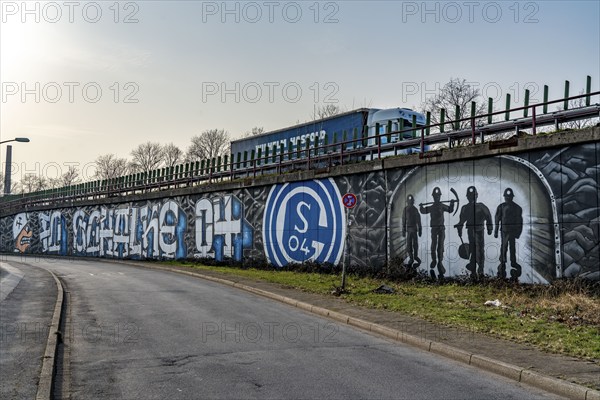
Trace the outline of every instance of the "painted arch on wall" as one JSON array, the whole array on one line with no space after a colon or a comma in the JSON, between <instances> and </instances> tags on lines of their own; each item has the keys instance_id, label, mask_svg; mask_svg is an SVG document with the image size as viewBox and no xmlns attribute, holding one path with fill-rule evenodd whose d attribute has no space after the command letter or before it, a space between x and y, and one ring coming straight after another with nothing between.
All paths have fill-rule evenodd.
<instances>
[{"instance_id":1,"label":"painted arch on wall","mask_svg":"<svg viewBox=\"0 0 600 400\"><path fill-rule=\"evenodd\" d=\"M398 259L426 273L432 271L439 276L440 243L436 246L435 241L443 237L442 266L445 276L458 276L470 273L471 255L460 253L462 243L468 243L468 222L462 226L462 239L456 226L460 221L460 216L468 202L467 191L475 187L479 208L487 208L491 221L474 219L473 230L483 229L483 259L481 263L485 275L497 276L502 263L509 278L514 260L520 268L518 281L533 283L546 283L561 275L560 236L558 232L558 221L555 197L543 174L526 159L512 156L501 156L492 158L415 167L402 176L393 191L388 207L388 257ZM414 199L414 206L419 212L422 234L417 240L418 246L417 255L421 262L410 260L407 237L403 233L403 216L409 195ZM506 192L512 196L512 202L520 208L522 221L505 221L507 231L520 228L521 232L518 238L514 238L514 253L508 244L505 250L502 245L502 210ZM439 200L448 206L443 213L443 228L428 209L434 201L433 192L441 194ZM502 262L502 252L506 259ZM450 200L454 200L452 209ZM438 235L441 229L443 236Z\"/></svg>"}]
</instances>

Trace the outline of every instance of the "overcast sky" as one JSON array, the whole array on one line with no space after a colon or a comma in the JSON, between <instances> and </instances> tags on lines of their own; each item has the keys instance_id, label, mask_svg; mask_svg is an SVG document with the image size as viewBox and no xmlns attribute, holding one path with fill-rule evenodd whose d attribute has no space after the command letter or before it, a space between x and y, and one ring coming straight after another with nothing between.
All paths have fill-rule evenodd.
<instances>
[{"instance_id":1,"label":"overcast sky","mask_svg":"<svg viewBox=\"0 0 600 400\"><path fill-rule=\"evenodd\" d=\"M2 141L23 135L32 139L29 144L13 143L13 160L19 167L12 180L18 180L26 172L44 173L51 177L71 162L82 166L109 152L125 158L135 146L145 141L172 142L185 150L191 137L207 129L222 128L235 137L259 125L270 131L308 120L315 106L332 102L348 110L365 106L379 108L402 106L416 108L452 77L464 78L478 86L486 97L493 97L503 104L506 92L521 104L525 88L532 89L532 100L541 101L543 84L549 85L551 99L562 97L565 80L570 80L572 95L584 89L587 74L592 76L593 90L598 90L600 78L600 1L481 2L335 1L306 1L210 2L194 1L70 2L2 1L0 37L0 77L2 89L0 124ZM0 150L4 160L5 144Z\"/></svg>"}]
</instances>

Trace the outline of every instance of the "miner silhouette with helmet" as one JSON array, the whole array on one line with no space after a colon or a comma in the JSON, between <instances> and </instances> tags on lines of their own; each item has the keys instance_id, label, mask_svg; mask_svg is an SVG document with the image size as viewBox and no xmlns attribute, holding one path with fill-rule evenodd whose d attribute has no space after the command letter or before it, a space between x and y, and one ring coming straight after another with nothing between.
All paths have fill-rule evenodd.
<instances>
[{"instance_id":1,"label":"miner silhouette with helmet","mask_svg":"<svg viewBox=\"0 0 600 400\"><path fill-rule=\"evenodd\" d=\"M443 265L445 231L444 212L453 213L455 200L441 201L442 192L439 187L434 187L432 194L434 202L425 204L419 204L419 209L422 214L430 214L431 242L431 256L432 260L430 266L430 275L434 280L436 277L434 268L437 266L438 274L438 278L442 280L446 271ZM450 205L445 204L448 201Z\"/></svg>"},{"instance_id":2,"label":"miner silhouette with helmet","mask_svg":"<svg viewBox=\"0 0 600 400\"><path fill-rule=\"evenodd\" d=\"M478 193L474 185L467 188L467 196L468 203L461 208L459 222L454 227L458 230L458 234L462 242L462 228L466 224L469 245L464 244L461 246L468 247L467 254L469 261L466 267L470 272L472 278L476 279L484 277L484 262L485 258L484 254L485 246L484 234L487 227L488 236L492 234L493 224L490 212L486 205L477 201Z\"/></svg>"},{"instance_id":3,"label":"miner silhouette with helmet","mask_svg":"<svg viewBox=\"0 0 600 400\"><path fill-rule=\"evenodd\" d=\"M418 256L418 237L420 237L422 233L421 217L417 209L414 205L414 196L410 193L407 197L407 204L403 211L402 222L403 220L402 229L402 233L403 237L406 237L406 243L408 250L409 261L407 265L412 268L417 268L421 264L421 260ZM414 264L415 260L417 264Z\"/></svg>"},{"instance_id":4,"label":"miner silhouette with helmet","mask_svg":"<svg viewBox=\"0 0 600 400\"><path fill-rule=\"evenodd\" d=\"M522 208L513 201L514 195L512 188L506 188L503 194L505 201L498 206L495 215L495 231L494 236L498 239L498 232L500 229L501 237L500 264L498 268L498 277L503 279L506 278L506 266L507 260L506 256L507 250L510 250L510 254L511 272L510 270L511 279L516 280L520 277L522 270L521 266L517 263L516 252L516 241L521 235L523 228Z\"/></svg>"}]
</instances>

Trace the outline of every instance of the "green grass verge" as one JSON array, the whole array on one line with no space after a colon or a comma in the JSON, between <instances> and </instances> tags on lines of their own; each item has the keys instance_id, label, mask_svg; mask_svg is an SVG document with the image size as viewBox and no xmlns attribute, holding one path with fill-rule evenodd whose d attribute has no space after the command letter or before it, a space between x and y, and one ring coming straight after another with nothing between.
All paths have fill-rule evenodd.
<instances>
[{"instance_id":1,"label":"green grass verge","mask_svg":"<svg viewBox=\"0 0 600 400\"><path fill-rule=\"evenodd\" d=\"M600 362L600 299L577 293L549 294L539 290L527 290L521 287L496 287L481 285L470 285L448 284L440 285L417 282L391 282L348 275L346 286L348 292L339 297L350 303L370 308L395 311L452 327L458 327L522 343L528 343L546 351L590 359ZM166 264L188 267L201 270L214 271L227 275L245 277L278 284L308 292L330 296L335 287L340 285L340 276L324 274L205 266L188 262L169 262ZM394 295L376 294L371 290L384 283L396 290ZM485 301L499 299L504 307L484 306Z\"/></svg>"}]
</instances>

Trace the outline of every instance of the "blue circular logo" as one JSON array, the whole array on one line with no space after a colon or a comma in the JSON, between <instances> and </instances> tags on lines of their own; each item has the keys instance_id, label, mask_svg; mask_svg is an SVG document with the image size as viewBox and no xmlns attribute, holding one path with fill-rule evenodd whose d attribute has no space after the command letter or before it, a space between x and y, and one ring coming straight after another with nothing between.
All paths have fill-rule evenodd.
<instances>
[{"instance_id":1,"label":"blue circular logo","mask_svg":"<svg viewBox=\"0 0 600 400\"><path fill-rule=\"evenodd\" d=\"M339 190L332 179L326 179L275 185L269 193L265 209L263 223L263 239L267 258L271 264L282 267L290 263L299 263L307 261L337 264L341 258L346 230L346 226L340 200Z\"/></svg>"}]
</instances>

